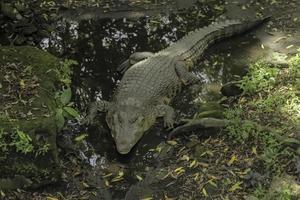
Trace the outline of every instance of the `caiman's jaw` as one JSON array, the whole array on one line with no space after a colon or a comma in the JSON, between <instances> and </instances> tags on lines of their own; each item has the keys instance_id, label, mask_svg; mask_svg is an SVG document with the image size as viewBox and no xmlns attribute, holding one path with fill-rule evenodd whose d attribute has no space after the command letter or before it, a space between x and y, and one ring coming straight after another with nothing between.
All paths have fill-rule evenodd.
<instances>
[{"instance_id":1,"label":"caiman's jaw","mask_svg":"<svg viewBox=\"0 0 300 200\"><path fill-rule=\"evenodd\" d=\"M117 150L120 154L128 154L135 144L140 140L143 135L154 123L156 119L150 116L149 114L146 118L143 114L143 111L131 107L131 109L126 108L125 110L119 108L118 110L108 112L106 119L108 125L111 131L112 137L114 138Z\"/></svg>"},{"instance_id":2,"label":"caiman's jaw","mask_svg":"<svg viewBox=\"0 0 300 200\"><path fill-rule=\"evenodd\" d=\"M135 145L141 138L143 136L143 132L127 132L129 133L124 132L121 134L112 134L116 136L115 138L114 138L117 150L120 154L128 154ZM127 135L128 137L125 136Z\"/></svg>"}]
</instances>

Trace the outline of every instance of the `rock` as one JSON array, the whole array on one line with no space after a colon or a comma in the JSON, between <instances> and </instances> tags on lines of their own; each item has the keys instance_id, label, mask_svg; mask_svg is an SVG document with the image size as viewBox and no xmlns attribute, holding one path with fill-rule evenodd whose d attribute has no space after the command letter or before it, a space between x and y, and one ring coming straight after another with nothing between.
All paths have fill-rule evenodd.
<instances>
[{"instance_id":1,"label":"rock","mask_svg":"<svg viewBox=\"0 0 300 200\"><path fill-rule=\"evenodd\" d=\"M23 45L26 41L27 40L26 37L25 37L22 35L17 35L14 41L14 45L21 46L19 45Z\"/></svg>"},{"instance_id":2,"label":"rock","mask_svg":"<svg viewBox=\"0 0 300 200\"><path fill-rule=\"evenodd\" d=\"M195 154L193 154L195 158L199 161L203 161L203 156L202 156L207 150L202 144L198 144L195 146L194 153Z\"/></svg>"},{"instance_id":3,"label":"rock","mask_svg":"<svg viewBox=\"0 0 300 200\"><path fill-rule=\"evenodd\" d=\"M44 184L57 181L60 176L60 168L57 148L56 143L56 135L59 130L58 123L64 122L64 118L58 114L61 109L58 101L56 97L62 86L61 81L62 75L63 77L61 60L50 54L39 49L27 46L14 47L12 46L1 46L0 53L0 82L3 87L0 88L0 98L1 102L0 107L0 146L6 148L0 148L0 181L4 186L0 186L0 190L5 190L28 187L37 187ZM9 182L10 187L6 187Z\"/></svg>"},{"instance_id":4,"label":"rock","mask_svg":"<svg viewBox=\"0 0 300 200\"><path fill-rule=\"evenodd\" d=\"M222 95L228 97L233 96L237 96L241 94L242 94L243 90L237 85L237 82L229 82L222 86L221 91Z\"/></svg>"},{"instance_id":5,"label":"rock","mask_svg":"<svg viewBox=\"0 0 300 200\"><path fill-rule=\"evenodd\" d=\"M251 172L248 173L245 177L245 182L247 185L252 187L265 184L267 179L264 175L260 174L261 173L251 171Z\"/></svg>"},{"instance_id":6,"label":"rock","mask_svg":"<svg viewBox=\"0 0 300 200\"><path fill-rule=\"evenodd\" d=\"M1 6L1 11L3 14L5 16L14 20L21 20L23 18L16 8L12 7L13 6L9 3L2 3Z\"/></svg>"},{"instance_id":7,"label":"rock","mask_svg":"<svg viewBox=\"0 0 300 200\"><path fill-rule=\"evenodd\" d=\"M20 12L24 12L26 8L25 4L22 2L16 2L15 4L15 8Z\"/></svg>"},{"instance_id":8,"label":"rock","mask_svg":"<svg viewBox=\"0 0 300 200\"><path fill-rule=\"evenodd\" d=\"M245 196L245 200L260 200L256 197L251 195L246 197Z\"/></svg>"},{"instance_id":9,"label":"rock","mask_svg":"<svg viewBox=\"0 0 300 200\"><path fill-rule=\"evenodd\" d=\"M155 182L156 179L152 176L157 173L153 172L150 174L149 172L148 174L145 178L145 179L140 182L139 182L136 184L131 186L127 193L126 192L125 200L133 200L148 199L152 199L153 196L156 192L152 189L151 184Z\"/></svg>"},{"instance_id":10,"label":"rock","mask_svg":"<svg viewBox=\"0 0 300 200\"><path fill-rule=\"evenodd\" d=\"M34 26L34 25L30 24L29 25L22 28L22 31L24 35L30 35L36 32L37 32L38 29Z\"/></svg>"},{"instance_id":11,"label":"rock","mask_svg":"<svg viewBox=\"0 0 300 200\"><path fill-rule=\"evenodd\" d=\"M162 160L172 157L170 156L173 155L174 149L174 147L165 143L160 143L157 148L159 148L162 150L159 152L154 154L154 158L156 158Z\"/></svg>"},{"instance_id":12,"label":"rock","mask_svg":"<svg viewBox=\"0 0 300 200\"><path fill-rule=\"evenodd\" d=\"M10 190L15 190L19 188L25 188L31 185L32 183L32 181L24 176L16 175L15 177L11 178L4 179L0 179L0 186L1 190L5 191Z\"/></svg>"},{"instance_id":13,"label":"rock","mask_svg":"<svg viewBox=\"0 0 300 200\"><path fill-rule=\"evenodd\" d=\"M278 199L275 197L280 197L280 195L285 195L282 193L286 193L288 190L288 192L290 195L295 197L295 199L300 199L300 186L295 180L295 178L289 175L284 175L280 177L276 177L272 180L271 185L268 192L268 197L270 197L270 199Z\"/></svg>"},{"instance_id":14,"label":"rock","mask_svg":"<svg viewBox=\"0 0 300 200\"><path fill-rule=\"evenodd\" d=\"M266 62L273 65L284 67L288 65L288 56L286 54L278 52L273 52L273 53L268 55L265 59Z\"/></svg>"}]
</instances>

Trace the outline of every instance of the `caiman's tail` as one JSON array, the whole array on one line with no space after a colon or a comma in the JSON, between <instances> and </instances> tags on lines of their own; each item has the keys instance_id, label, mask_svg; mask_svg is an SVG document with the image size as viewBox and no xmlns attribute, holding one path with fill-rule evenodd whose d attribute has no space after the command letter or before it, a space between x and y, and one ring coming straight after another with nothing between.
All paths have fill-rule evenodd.
<instances>
[{"instance_id":1,"label":"caiman's tail","mask_svg":"<svg viewBox=\"0 0 300 200\"><path fill-rule=\"evenodd\" d=\"M230 37L234 35L240 34L250 30L256 27L269 20L270 16L260 20L252 21L228 20L224 21L216 22L210 25L196 30L189 33L181 39L176 43L165 49L165 51L169 52L173 55L181 56L185 59L189 59L194 60L198 58L209 45L226 38Z\"/></svg>"}]
</instances>

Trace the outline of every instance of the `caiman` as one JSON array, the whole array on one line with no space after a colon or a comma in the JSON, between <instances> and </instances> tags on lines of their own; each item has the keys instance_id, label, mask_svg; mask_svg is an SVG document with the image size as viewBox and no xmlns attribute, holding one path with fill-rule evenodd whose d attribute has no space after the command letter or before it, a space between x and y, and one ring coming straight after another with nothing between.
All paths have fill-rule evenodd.
<instances>
[{"instance_id":1,"label":"caiman","mask_svg":"<svg viewBox=\"0 0 300 200\"><path fill-rule=\"evenodd\" d=\"M228 37L246 32L267 20L266 19L261 20L250 21L228 20L213 23L208 26L194 30L175 43L164 49L156 53L146 52L137 52L132 54L127 61L121 64L119 69L125 72L113 96L111 102L105 101L98 101L93 103L89 110L89 113L86 119L89 124L92 121L98 111L107 112L106 120L116 144L117 150L120 154L127 154L143 135L155 122L157 117L163 117L164 123L169 128L173 126L175 113L173 108L168 105L170 101L175 95L181 89L183 85L189 85L201 82L200 78L190 72L190 69L208 47L216 42Z\"/></svg>"}]
</instances>

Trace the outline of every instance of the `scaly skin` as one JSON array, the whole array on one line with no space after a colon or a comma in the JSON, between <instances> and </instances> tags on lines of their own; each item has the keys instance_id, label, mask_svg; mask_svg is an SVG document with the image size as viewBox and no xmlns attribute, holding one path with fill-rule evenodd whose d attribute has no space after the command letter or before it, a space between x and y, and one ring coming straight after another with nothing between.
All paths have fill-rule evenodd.
<instances>
[{"instance_id":1,"label":"scaly skin","mask_svg":"<svg viewBox=\"0 0 300 200\"><path fill-rule=\"evenodd\" d=\"M246 31L256 26L264 21L244 22L233 20L215 23L209 26L193 31L171 46L154 54L149 52L140 52L132 54L129 59L120 66L120 71L125 71L124 75L111 102L103 101L95 102L91 108L88 117L88 121L92 120L96 114L97 110L107 112L106 120L116 144L118 152L122 154L127 154L143 135L155 122L157 117L164 117L165 126L172 127L174 122L174 111L172 107L168 106L169 99L173 98L183 85L193 84L201 81L198 77L189 72L189 68L203 53L208 46L220 40Z\"/></svg>"}]
</instances>

